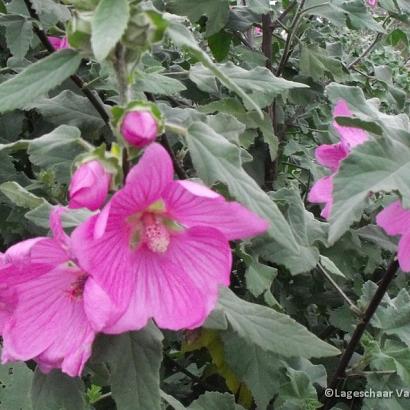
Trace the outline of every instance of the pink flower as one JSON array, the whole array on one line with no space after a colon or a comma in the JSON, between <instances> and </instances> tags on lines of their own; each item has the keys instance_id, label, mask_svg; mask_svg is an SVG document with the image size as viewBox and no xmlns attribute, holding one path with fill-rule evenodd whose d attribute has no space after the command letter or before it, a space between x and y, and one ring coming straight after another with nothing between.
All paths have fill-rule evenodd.
<instances>
[{"instance_id":1,"label":"pink flower","mask_svg":"<svg viewBox=\"0 0 410 410\"><path fill-rule=\"evenodd\" d=\"M0 270L0 276L3 288L0 297L7 301L8 310L2 309L1 320L3 341L2 362L35 360L42 371L47 372L54 368L59 368L71 376L79 376L87 360L91 354L91 348L96 332L100 330L93 325L88 318L88 311L93 310L93 315L97 316L96 309L103 315L99 304L89 305L87 295L92 292L94 302L100 298L103 306L108 306L103 292L80 266L72 251L71 240L62 229L60 218L61 208L53 210L50 220L54 238L41 237L21 242L6 251L6 261ZM6 288L9 294L3 293Z\"/></svg>"},{"instance_id":2,"label":"pink flower","mask_svg":"<svg viewBox=\"0 0 410 410\"><path fill-rule=\"evenodd\" d=\"M154 318L159 327L169 329L194 328L200 326L214 307L217 299L219 285L229 286L232 259L229 240L250 237L266 231L268 223L236 202L229 202L215 192L199 184L189 181L174 181L172 162L167 152L158 144L154 143L147 148L139 162L128 174L124 188L115 194L110 202L100 214L93 217L75 230L73 234L74 249L81 263L110 297L117 308L117 315L96 319L107 333L117 333L144 327L149 318Z\"/></svg>"},{"instance_id":3,"label":"pink flower","mask_svg":"<svg viewBox=\"0 0 410 410\"><path fill-rule=\"evenodd\" d=\"M126 113L122 121L120 131L123 136L128 143L139 148L142 148L153 142L156 139L158 131L158 126L157 122L153 116L149 111L131 111Z\"/></svg>"},{"instance_id":4,"label":"pink flower","mask_svg":"<svg viewBox=\"0 0 410 410\"><path fill-rule=\"evenodd\" d=\"M320 178L312 187L308 196L308 200L313 203L324 203L325 205L320 215L327 220L330 216L333 203L333 177L336 175L343 160L348 157L352 149L366 141L369 138L366 132L357 128L339 125L334 118L339 117L351 117L352 114L346 101L340 99L336 105L333 112L333 127L338 131L340 138L340 142L331 145L327 144L320 145L315 151L315 156L318 163L328 168L333 174Z\"/></svg>"},{"instance_id":5,"label":"pink flower","mask_svg":"<svg viewBox=\"0 0 410 410\"><path fill-rule=\"evenodd\" d=\"M377 0L368 0L368 4L373 7L376 7L377 3Z\"/></svg>"},{"instance_id":6,"label":"pink flower","mask_svg":"<svg viewBox=\"0 0 410 410\"><path fill-rule=\"evenodd\" d=\"M384 229L387 234L392 236L401 235L398 247L398 259L401 269L406 272L410 272L410 209L405 209L401 206L400 201L395 201L378 214L376 218L376 221L379 226Z\"/></svg>"},{"instance_id":7,"label":"pink flower","mask_svg":"<svg viewBox=\"0 0 410 410\"><path fill-rule=\"evenodd\" d=\"M108 194L111 182L111 174L107 172L98 160L92 160L81 165L75 172L72 177L69 188L69 208L80 208L84 207L94 211L100 208L103 204Z\"/></svg>"},{"instance_id":8,"label":"pink flower","mask_svg":"<svg viewBox=\"0 0 410 410\"><path fill-rule=\"evenodd\" d=\"M69 48L68 40L66 36L62 37L62 38L54 36L49 36L47 37L49 42L53 47L56 50L64 49Z\"/></svg>"}]
</instances>

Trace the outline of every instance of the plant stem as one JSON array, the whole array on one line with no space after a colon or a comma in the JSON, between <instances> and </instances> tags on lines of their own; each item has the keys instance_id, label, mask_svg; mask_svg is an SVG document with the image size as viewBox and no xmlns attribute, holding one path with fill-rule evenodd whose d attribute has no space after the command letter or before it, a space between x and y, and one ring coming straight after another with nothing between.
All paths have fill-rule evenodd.
<instances>
[{"instance_id":1,"label":"plant stem","mask_svg":"<svg viewBox=\"0 0 410 410\"><path fill-rule=\"evenodd\" d=\"M96 403L101 401L112 396L112 392L108 392L108 393L103 394L97 399L91 402L91 404L96 404Z\"/></svg>"},{"instance_id":2,"label":"plant stem","mask_svg":"<svg viewBox=\"0 0 410 410\"><path fill-rule=\"evenodd\" d=\"M372 51L383 37L384 33L378 33L373 41L362 53L362 54L357 57L354 61L350 63L347 67L349 69L353 68L356 65ZM387 16L384 20L382 24L384 28L390 19L390 16Z\"/></svg>"},{"instance_id":3,"label":"plant stem","mask_svg":"<svg viewBox=\"0 0 410 410\"><path fill-rule=\"evenodd\" d=\"M289 51L292 43L293 37L299 22L302 15L303 9L306 0L301 0L289 29L289 30L285 44L284 50L283 54L276 71L276 76L281 76L283 72L285 66L290 56Z\"/></svg>"},{"instance_id":4,"label":"plant stem","mask_svg":"<svg viewBox=\"0 0 410 410\"><path fill-rule=\"evenodd\" d=\"M90 89L87 88L83 80L77 75L72 75L70 78L81 91L85 95L107 125L111 124L110 123L110 118L103 103L100 99L98 95L93 93ZM56 51L48 40L46 33L38 26L34 25L33 29L35 33L41 42L50 54ZM40 21L39 17L30 0L24 0L24 2L32 19L36 20L39 25Z\"/></svg>"},{"instance_id":5,"label":"plant stem","mask_svg":"<svg viewBox=\"0 0 410 410\"><path fill-rule=\"evenodd\" d=\"M164 132L161 137L161 143L166 150L167 150L171 157L174 167L175 171L177 175L180 179L186 179L189 177L188 176L176 157L169 142L167 135Z\"/></svg>"},{"instance_id":6,"label":"plant stem","mask_svg":"<svg viewBox=\"0 0 410 410\"><path fill-rule=\"evenodd\" d=\"M346 378L346 369L367 326L382 300L399 267L398 262L395 258L390 264L375 293L361 319L357 325L347 346L341 358L337 368L328 386L328 388L335 390L338 388L341 379ZM322 410L327 410L331 408L334 403L334 397L324 398Z\"/></svg>"},{"instance_id":7,"label":"plant stem","mask_svg":"<svg viewBox=\"0 0 410 410\"><path fill-rule=\"evenodd\" d=\"M279 26L281 26L283 22L286 18L287 16L297 3L297 1L294 1L289 4L289 5L278 17L271 25L271 29L272 31Z\"/></svg>"},{"instance_id":8,"label":"plant stem","mask_svg":"<svg viewBox=\"0 0 410 410\"><path fill-rule=\"evenodd\" d=\"M122 44L118 43L115 49L115 55L114 68L116 73L118 86L120 104L125 106L129 101L129 91L128 72L126 63L125 58L125 50Z\"/></svg>"},{"instance_id":9,"label":"plant stem","mask_svg":"<svg viewBox=\"0 0 410 410\"><path fill-rule=\"evenodd\" d=\"M332 285L341 296L346 302L349 306L350 308L356 315L361 316L362 312L360 310L346 294L336 282L327 272L325 268L324 268L319 262L317 266L321 272L325 277Z\"/></svg>"},{"instance_id":10,"label":"plant stem","mask_svg":"<svg viewBox=\"0 0 410 410\"><path fill-rule=\"evenodd\" d=\"M179 162L169 142L168 136L165 131L160 138L161 145L166 149L170 156L172 160L175 172L180 179L187 179L188 176L184 169ZM185 136L187 132L186 128L184 128L176 124L165 123L165 128L179 135ZM145 93L148 100L155 103L156 101L154 95L150 93Z\"/></svg>"}]
</instances>

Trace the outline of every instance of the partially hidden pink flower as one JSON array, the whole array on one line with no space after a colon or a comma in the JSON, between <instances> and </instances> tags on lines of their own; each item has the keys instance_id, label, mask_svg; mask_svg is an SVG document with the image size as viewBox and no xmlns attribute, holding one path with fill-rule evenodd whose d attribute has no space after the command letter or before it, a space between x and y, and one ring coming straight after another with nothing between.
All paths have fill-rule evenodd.
<instances>
[{"instance_id":1,"label":"partially hidden pink flower","mask_svg":"<svg viewBox=\"0 0 410 410\"><path fill-rule=\"evenodd\" d=\"M322 177L313 184L308 196L308 200L313 203L326 204L321 213L322 218L328 219L331 213L333 202L333 178L336 175L343 160L348 157L353 148L365 142L368 138L368 134L361 129L352 127L339 125L336 120L336 117L350 117L353 115L346 101L340 99L335 106L333 112L333 120L332 124L338 133L340 138L340 142L333 144L323 144L316 148L315 152L315 156L318 163L328 168L332 173L330 176Z\"/></svg>"},{"instance_id":2,"label":"partially hidden pink flower","mask_svg":"<svg viewBox=\"0 0 410 410\"><path fill-rule=\"evenodd\" d=\"M74 209L84 207L94 211L100 208L104 203L108 194L111 182L111 174L102 166L100 162L96 160L92 160L80 165L74 173L71 179L69 187L69 207Z\"/></svg>"},{"instance_id":3,"label":"partially hidden pink flower","mask_svg":"<svg viewBox=\"0 0 410 410\"><path fill-rule=\"evenodd\" d=\"M368 4L372 7L376 7L377 3L377 0L368 0Z\"/></svg>"},{"instance_id":4,"label":"partially hidden pink flower","mask_svg":"<svg viewBox=\"0 0 410 410\"><path fill-rule=\"evenodd\" d=\"M125 114L120 127L120 131L126 141L130 144L139 148L142 148L153 142L156 138L158 133L158 124L151 112L147 111L130 111Z\"/></svg>"},{"instance_id":5,"label":"partially hidden pink flower","mask_svg":"<svg viewBox=\"0 0 410 410\"><path fill-rule=\"evenodd\" d=\"M117 192L102 212L78 227L73 234L73 243L75 251L85 269L93 273L93 277L109 296L118 309L117 316L95 318L107 333L118 333L144 327L149 318L153 318L159 327L169 329L194 328L200 326L215 306L220 286L229 286L232 257L228 240L251 237L267 230L267 222L236 202L229 202L212 190L191 181L174 181L172 160L160 144L152 143L145 151L139 162L128 174L124 188Z\"/></svg>"},{"instance_id":6,"label":"partially hidden pink flower","mask_svg":"<svg viewBox=\"0 0 410 410\"><path fill-rule=\"evenodd\" d=\"M54 238L41 237L21 242L9 249L5 255L5 262L0 269L0 277L3 289L0 295L7 303L8 309L1 309L0 321L3 340L2 362L35 360L43 372L47 372L54 368L59 368L70 376L79 376L87 360L91 354L91 348L96 332L100 330L93 325L88 318L88 311L93 310L93 315L105 315L100 306L108 306L107 297L94 281L80 266L71 246L71 240L62 229L60 217L63 208L57 208L52 212L50 220ZM88 293L93 293L93 304L100 299L101 303L89 305Z\"/></svg>"},{"instance_id":7,"label":"partially hidden pink flower","mask_svg":"<svg viewBox=\"0 0 410 410\"><path fill-rule=\"evenodd\" d=\"M56 50L64 49L69 48L69 45L67 37L65 36L61 38L62 37L51 36L49 36L47 37L49 42L53 47Z\"/></svg>"},{"instance_id":8,"label":"partially hidden pink flower","mask_svg":"<svg viewBox=\"0 0 410 410\"><path fill-rule=\"evenodd\" d=\"M398 247L398 260L401 269L406 272L410 272L410 209L404 209L401 205L400 201L396 201L389 205L376 216L376 221L379 226L384 229L387 234L393 236L399 235L401 236Z\"/></svg>"}]
</instances>

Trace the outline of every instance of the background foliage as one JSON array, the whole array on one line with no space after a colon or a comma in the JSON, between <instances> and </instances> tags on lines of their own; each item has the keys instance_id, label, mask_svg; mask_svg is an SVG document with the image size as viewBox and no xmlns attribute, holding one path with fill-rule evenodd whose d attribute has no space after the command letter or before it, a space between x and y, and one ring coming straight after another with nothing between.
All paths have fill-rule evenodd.
<instances>
[{"instance_id":1,"label":"background foliage","mask_svg":"<svg viewBox=\"0 0 410 410\"><path fill-rule=\"evenodd\" d=\"M25 0L0 1L0 241L3 249L22 239L47 233L50 206L66 202L66 193L72 167L80 155L96 148L102 158L115 141L107 116L98 112L69 76L80 75L84 89L108 110L121 102L121 82L117 62L118 41L126 54L132 98L154 101L164 117L166 132L160 141L174 152L180 178L199 178L228 197L234 198L270 221L272 227L265 237L233 245L235 257L231 288L221 292L219 304L202 329L176 333L158 330L152 322L144 330L115 337L99 336L83 379L72 379L56 371L44 376L31 363L0 366L0 408L7 410L108 409L180 410L319 409L323 392L356 325L396 249L395 239L386 236L375 224L374 215L399 192L406 206L410 205L409 65L410 3L406 0L381 0L374 10L362 0L245 0L155 0L151 1L101 0L67 1L35 0L31 2L41 21L29 14ZM346 372L345 390L396 389L410 384L410 301L408 276L400 272L382 301ZM343 97L373 138L347 158L335 180L335 204L329 224L319 217L319 208L307 203L307 191L325 171L314 162L313 151L318 144L336 142L331 116L332 105ZM408 399L341 399L335 408L408 409ZM72 49L49 54L37 36L39 29L62 37L67 31ZM83 211L73 211L65 216L65 227L73 228L88 215ZM355 304L353 310L341 295L340 290ZM148 23L137 16L144 11L150 18Z\"/></svg>"}]
</instances>

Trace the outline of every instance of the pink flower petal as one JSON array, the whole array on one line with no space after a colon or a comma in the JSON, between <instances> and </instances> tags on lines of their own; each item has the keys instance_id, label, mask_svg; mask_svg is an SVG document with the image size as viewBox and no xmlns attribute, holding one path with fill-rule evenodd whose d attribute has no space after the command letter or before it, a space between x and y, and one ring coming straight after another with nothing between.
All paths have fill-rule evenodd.
<instances>
[{"instance_id":1,"label":"pink flower petal","mask_svg":"<svg viewBox=\"0 0 410 410\"><path fill-rule=\"evenodd\" d=\"M337 130L341 138L341 142L349 149L353 148L358 145L362 144L363 142L367 141L368 137L367 133L363 130L358 128L344 126L340 125L334 119L333 124L334 128ZM351 112L347 103L345 100L339 100L336 105L333 112L333 117L352 117L352 112Z\"/></svg>"},{"instance_id":2,"label":"pink flower petal","mask_svg":"<svg viewBox=\"0 0 410 410\"><path fill-rule=\"evenodd\" d=\"M94 236L98 220L98 216L94 216L74 230L72 237L73 251L78 259L81 266L85 271L91 273L93 277L102 288L108 294L116 308L123 311L130 300L135 284L136 277L134 265L137 257L135 250L131 249L129 245L129 232L124 220L118 218L118 225L115 224L114 218L111 218L111 225L107 225L107 228L103 235L96 240Z\"/></svg>"},{"instance_id":3,"label":"pink flower petal","mask_svg":"<svg viewBox=\"0 0 410 410\"><path fill-rule=\"evenodd\" d=\"M54 206L50 214L50 227L52 232L55 239L61 247L69 249L70 245L70 241L71 243L69 236L65 232L62 225L61 217L65 210L65 208L61 206Z\"/></svg>"},{"instance_id":4,"label":"pink flower petal","mask_svg":"<svg viewBox=\"0 0 410 410\"><path fill-rule=\"evenodd\" d=\"M317 203L321 204L322 203L326 204L321 213L321 216L326 219L328 219L330 215L332 207L333 201L333 194L332 196L333 188L333 175L327 176L320 179L315 182L310 191L308 196L308 200L313 203Z\"/></svg>"},{"instance_id":5,"label":"pink flower petal","mask_svg":"<svg viewBox=\"0 0 410 410\"><path fill-rule=\"evenodd\" d=\"M168 183L172 181L174 172L171 158L165 149L159 143L153 143L146 148L143 155L136 166L131 169L126 179L126 187L135 199L135 202L139 202L141 198L145 198L146 201L150 203L156 200L165 188Z\"/></svg>"},{"instance_id":6,"label":"pink flower petal","mask_svg":"<svg viewBox=\"0 0 410 410\"><path fill-rule=\"evenodd\" d=\"M101 331L105 328L111 325L121 316L122 312L113 303L109 296L97 283L92 277L89 277L85 286L84 293L84 309L88 319L95 331Z\"/></svg>"},{"instance_id":7,"label":"pink flower petal","mask_svg":"<svg viewBox=\"0 0 410 410\"><path fill-rule=\"evenodd\" d=\"M138 250L138 256L134 270L137 276L135 291L126 311L122 317L112 326L104 331L111 333L119 333L144 327L149 319L153 318L159 327L174 330L185 328L194 328L202 325L210 311L214 308L217 300L219 285L228 286L231 267L231 251L227 241L221 233L211 228L199 227L188 230L183 233L173 236L169 250L162 256L155 255L144 246Z\"/></svg>"},{"instance_id":8,"label":"pink flower petal","mask_svg":"<svg viewBox=\"0 0 410 410\"><path fill-rule=\"evenodd\" d=\"M17 299L14 289L6 285L2 280L1 273L0 276L0 336L2 333L5 325L7 321L10 317L14 310L16 305Z\"/></svg>"},{"instance_id":9,"label":"pink flower petal","mask_svg":"<svg viewBox=\"0 0 410 410\"><path fill-rule=\"evenodd\" d=\"M400 201L395 201L382 210L377 216L376 219L377 225L384 229L388 235L396 235L403 234L410 230L410 210L402 208Z\"/></svg>"},{"instance_id":10,"label":"pink flower petal","mask_svg":"<svg viewBox=\"0 0 410 410\"><path fill-rule=\"evenodd\" d=\"M228 202L222 196L199 184L189 181L176 181L169 185L163 197L166 204L166 208L169 215L180 223L187 227L200 226L206 226L216 228L225 235L228 240L232 240L251 237L264 232L268 229L268 223L257 215L236 202Z\"/></svg>"},{"instance_id":11,"label":"pink flower petal","mask_svg":"<svg viewBox=\"0 0 410 410\"><path fill-rule=\"evenodd\" d=\"M318 163L328 168L334 172L338 169L342 160L348 156L348 152L344 146L340 143L336 144L331 144L333 145L323 144L316 148L315 152L315 156Z\"/></svg>"},{"instance_id":12,"label":"pink flower petal","mask_svg":"<svg viewBox=\"0 0 410 410\"><path fill-rule=\"evenodd\" d=\"M398 259L400 267L403 272L410 272L410 231L406 231L408 232L404 233L399 242L398 251Z\"/></svg>"},{"instance_id":13,"label":"pink flower petal","mask_svg":"<svg viewBox=\"0 0 410 410\"><path fill-rule=\"evenodd\" d=\"M18 303L12 317L6 324L3 330L4 347L2 354L3 363L12 360L27 360L38 357L39 362L45 362L62 368L62 371L72 376L80 375L83 367L91 352L91 346L95 335L85 315L81 297L74 301L67 292L78 277L78 272L63 265L36 278L20 284L16 288L18 296Z\"/></svg>"}]
</instances>

